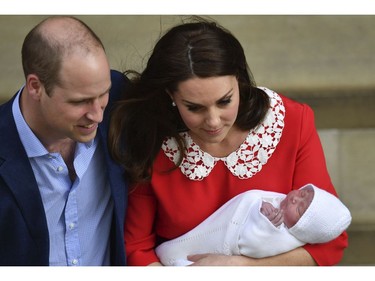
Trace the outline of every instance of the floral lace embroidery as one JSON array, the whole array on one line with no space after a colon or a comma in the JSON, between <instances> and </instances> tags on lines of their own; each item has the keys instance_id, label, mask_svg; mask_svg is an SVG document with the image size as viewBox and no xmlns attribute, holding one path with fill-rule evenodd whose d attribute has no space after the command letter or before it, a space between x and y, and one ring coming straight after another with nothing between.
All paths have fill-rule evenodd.
<instances>
[{"instance_id":1,"label":"floral lace embroidery","mask_svg":"<svg viewBox=\"0 0 375 281\"><path fill-rule=\"evenodd\" d=\"M270 96L270 108L263 122L254 129L250 131L246 139L236 151L232 152L229 156L220 158L211 156L211 155L201 150L199 146L195 144L188 133L181 133L186 142L187 148L187 152L180 165L181 172L191 180L202 180L208 176L218 161L223 161L232 174L242 179L246 179L250 178L261 170L273 153L280 140L284 126L285 108L279 95L273 91L263 87L261 89ZM176 164L179 157L179 153L177 143L174 138L167 138L163 143L162 148L166 156Z\"/></svg>"}]
</instances>

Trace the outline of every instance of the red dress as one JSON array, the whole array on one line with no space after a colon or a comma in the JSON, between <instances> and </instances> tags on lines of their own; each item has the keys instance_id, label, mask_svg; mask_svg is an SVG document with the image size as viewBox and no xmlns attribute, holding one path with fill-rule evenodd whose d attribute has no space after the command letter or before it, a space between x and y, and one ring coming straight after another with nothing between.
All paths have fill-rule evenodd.
<instances>
[{"instance_id":1,"label":"red dress","mask_svg":"<svg viewBox=\"0 0 375 281\"><path fill-rule=\"evenodd\" d=\"M215 158L202 151L192 141L188 134L184 134L189 143L189 153L180 167L170 172L165 171L174 167L173 161L176 155L174 143L171 139L165 142L155 162L151 183L138 186L134 192L130 193L125 228L125 238L128 265L145 265L159 261L154 251L159 239L170 239L178 237L196 226L231 198L247 190L259 189L285 193L311 183L332 193L337 195L328 173L322 148L314 122L314 114L310 107L296 102L264 88L271 98L271 109L262 125L251 131L246 140L237 151L225 158ZM347 232L345 232L336 239L325 244L304 246L319 265L333 265L339 263L348 244Z\"/></svg>"}]
</instances>

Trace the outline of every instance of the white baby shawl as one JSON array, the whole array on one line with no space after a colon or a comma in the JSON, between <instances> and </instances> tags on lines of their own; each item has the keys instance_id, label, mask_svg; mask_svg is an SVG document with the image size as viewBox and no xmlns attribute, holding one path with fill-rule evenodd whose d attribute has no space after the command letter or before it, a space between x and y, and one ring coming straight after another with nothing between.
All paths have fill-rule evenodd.
<instances>
[{"instance_id":1,"label":"white baby shawl","mask_svg":"<svg viewBox=\"0 0 375 281\"><path fill-rule=\"evenodd\" d=\"M272 203L275 207L279 207L279 203L286 195L274 192L259 190L251 190L238 195L227 202L209 217L196 227L185 234L172 240L163 243L156 248L156 253L163 265L188 265L192 263L187 260L187 256L194 254L213 253L229 255L243 255L256 258L276 255L296 248L305 244L292 236L283 224L278 228L273 225L260 211L262 200Z\"/></svg>"}]
</instances>

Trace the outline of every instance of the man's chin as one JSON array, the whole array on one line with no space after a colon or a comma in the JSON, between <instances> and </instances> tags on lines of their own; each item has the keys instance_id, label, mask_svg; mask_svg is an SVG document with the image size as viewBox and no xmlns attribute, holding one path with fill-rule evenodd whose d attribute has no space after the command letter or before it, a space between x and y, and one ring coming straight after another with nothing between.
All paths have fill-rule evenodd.
<instances>
[{"instance_id":1,"label":"man's chin","mask_svg":"<svg viewBox=\"0 0 375 281\"><path fill-rule=\"evenodd\" d=\"M76 136L76 138L74 139L76 142L85 143L92 141L95 137L97 132L97 130L96 130L90 134L86 135L82 135Z\"/></svg>"}]
</instances>

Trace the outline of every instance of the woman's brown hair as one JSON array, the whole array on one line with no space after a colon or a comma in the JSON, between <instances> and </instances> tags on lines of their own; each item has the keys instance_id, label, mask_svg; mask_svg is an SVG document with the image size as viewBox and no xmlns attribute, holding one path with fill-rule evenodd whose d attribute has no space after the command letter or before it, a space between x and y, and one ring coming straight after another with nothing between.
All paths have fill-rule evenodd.
<instances>
[{"instance_id":1,"label":"woman's brown hair","mask_svg":"<svg viewBox=\"0 0 375 281\"><path fill-rule=\"evenodd\" d=\"M113 113L111 123L109 144L114 158L123 165L131 184L150 180L152 173L152 165L161 147L163 140L167 137L174 137L178 143L182 158L185 150L184 142L179 133L187 130L176 107L172 107L172 101L168 94L176 91L180 83L194 77L204 78L231 75L236 76L239 84L240 96L239 112L235 124L243 130L249 130L257 126L264 117L269 107L268 95L256 87L254 80L247 64L243 48L237 39L228 31L214 22L201 19L198 21L180 24L172 28L161 37L155 46L144 71L140 74L131 71L126 73L132 79L132 85Z\"/></svg>"}]
</instances>

